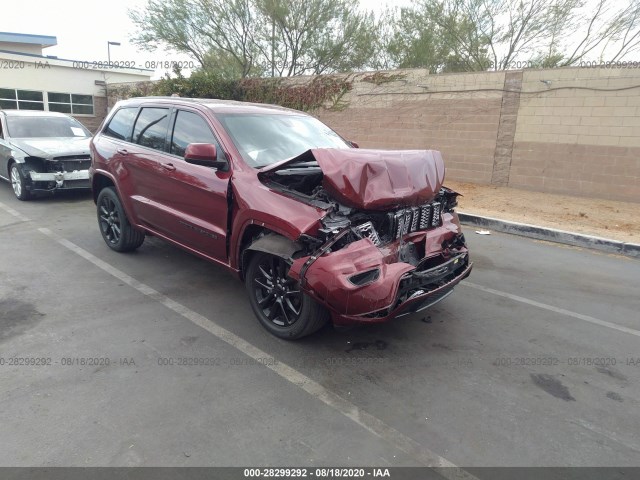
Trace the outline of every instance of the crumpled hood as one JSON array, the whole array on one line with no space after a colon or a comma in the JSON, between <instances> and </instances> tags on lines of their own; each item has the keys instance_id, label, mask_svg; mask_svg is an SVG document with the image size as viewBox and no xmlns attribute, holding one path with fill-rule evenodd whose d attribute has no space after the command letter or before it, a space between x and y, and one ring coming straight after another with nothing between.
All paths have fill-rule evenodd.
<instances>
[{"instance_id":1,"label":"crumpled hood","mask_svg":"<svg viewBox=\"0 0 640 480\"><path fill-rule=\"evenodd\" d=\"M51 138L12 138L9 140L12 145L23 151L29 156L44 158L48 158L71 155L88 155L90 151L89 149L90 137L53 137Z\"/></svg>"},{"instance_id":2,"label":"crumpled hood","mask_svg":"<svg viewBox=\"0 0 640 480\"><path fill-rule=\"evenodd\" d=\"M263 169L261 173L272 172L285 168L291 167L293 163L315 159L322 170L323 176L322 184L327 193L344 205L358 209L371 210L388 210L402 206L413 206L431 202L443 185L445 174L444 162L439 151L431 150L384 150L362 149L312 149L294 158Z\"/></svg>"}]
</instances>

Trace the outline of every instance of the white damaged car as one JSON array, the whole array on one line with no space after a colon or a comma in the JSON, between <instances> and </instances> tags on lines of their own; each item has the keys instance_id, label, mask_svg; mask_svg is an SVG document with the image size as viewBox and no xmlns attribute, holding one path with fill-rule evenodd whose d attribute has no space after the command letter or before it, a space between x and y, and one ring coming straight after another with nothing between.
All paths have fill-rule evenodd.
<instances>
[{"instance_id":1,"label":"white damaged car","mask_svg":"<svg viewBox=\"0 0 640 480\"><path fill-rule=\"evenodd\" d=\"M56 112L13 110L0 110L0 178L10 181L16 197L20 200L27 200L39 193L52 193L59 190L90 188L89 175L90 160L89 145L91 134L83 125L70 116Z\"/></svg>"}]
</instances>

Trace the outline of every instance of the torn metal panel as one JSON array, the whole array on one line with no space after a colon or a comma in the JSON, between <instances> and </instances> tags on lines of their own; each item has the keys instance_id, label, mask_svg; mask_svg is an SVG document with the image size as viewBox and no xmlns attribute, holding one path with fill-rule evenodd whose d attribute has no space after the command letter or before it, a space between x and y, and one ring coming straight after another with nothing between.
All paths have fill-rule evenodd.
<instances>
[{"instance_id":1,"label":"torn metal panel","mask_svg":"<svg viewBox=\"0 0 640 480\"><path fill-rule=\"evenodd\" d=\"M349 242L351 228L346 228L311 255L293 260L289 275L298 281L309 294L330 308L334 323L341 324L384 321L403 311L408 312L412 311L406 303L422 309L444 298L449 294L442 287L451 288L470 273L471 265L459 225L452 214L446 213L443 225L431 230L417 232L383 245L376 245L369 236Z\"/></svg>"},{"instance_id":2,"label":"torn metal panel","mask_svg":"<svg viewBox=\"0 0 640 480\"><path fill-rule=\"evenodd\" d=\"M339 201L352 208L384 210L400 206L411 206L423 204L433 200L443 184L445 173L444 163L440 152L428 150L418 151L391 151L358 149L352 150L319 149L312 151L324 174L323 183L324 188Z\"/></svg>"},{"instance_id":3,"label":"torn metal panel","mask_svg":"<svg viewBox=\"0 0 640 480\"><path fill-rule=\"evenodd\" d=\"M309 180L309 174L315 173L329 195L347 207L371 210L388 210L404 206L414 206L430 202L439 192L443 184L445 173L444 163L440 152L431 150L406 150L398 151L355 149L312 149L297 157L263 169L259 174L263 177L271 177L275 171L292 178L297 174L300 179ZM302 190L294 185L296 191ZM305 188L309 194L311 188Z\"/></svg>"}]
</instances>

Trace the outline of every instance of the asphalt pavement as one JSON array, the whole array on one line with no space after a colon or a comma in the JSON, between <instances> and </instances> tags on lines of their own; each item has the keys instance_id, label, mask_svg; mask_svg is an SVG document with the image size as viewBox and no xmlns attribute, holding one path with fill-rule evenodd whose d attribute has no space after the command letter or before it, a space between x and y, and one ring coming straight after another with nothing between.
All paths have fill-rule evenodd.
<instances>
[{"instance_id":1,"label":"asphalt pavement","mask_svg":"<svg viewBox=\"0 0 640 480\"><path fill-rule=\"evenodd\" d=\"M7 183L0 186L0 466L245 466L250 465L333 466L640 466L640 294L640 262L635 259L503 234L476 235L471 227L465 230L475 266L471 276L447 299L423 313L388 324L337 331L330 326L301 341L287 342L269 335L252 315L243 284L221 269L151 237L136 253L118 254L108 249L100 236L90 193L72 193L25 202L16 201Z\"/></svg>"}]
</instances>

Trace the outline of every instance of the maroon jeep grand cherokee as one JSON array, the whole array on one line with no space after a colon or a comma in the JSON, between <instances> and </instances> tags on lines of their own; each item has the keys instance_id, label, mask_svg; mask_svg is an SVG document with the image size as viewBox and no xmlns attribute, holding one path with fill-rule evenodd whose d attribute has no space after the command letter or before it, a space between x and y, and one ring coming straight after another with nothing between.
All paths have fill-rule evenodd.
<instances>
[{"instance_id":1,"label":"maroon jeep grand cherokee","mask_svg":"<svg viewBox=\"0 0 640 480\"><path fill-rule=\"evenodd\" d=\"M292 340L313 333L330 319L336 325L381 322L424 309L449 295L455 285L468 275L472 267L455 209L457 193L443 187L444 165L439 151L392 151L359 149L316 119L301 112L278 107L218 100L171 98L139 98L117 103L91 142L92 166L90 172L100 231L108 247L120 252L131 251L142 245L146 233L160 237L203 258L221 264L245 282L252 308L264 328L276 336Z\"/></svg>"}]
</instances>

